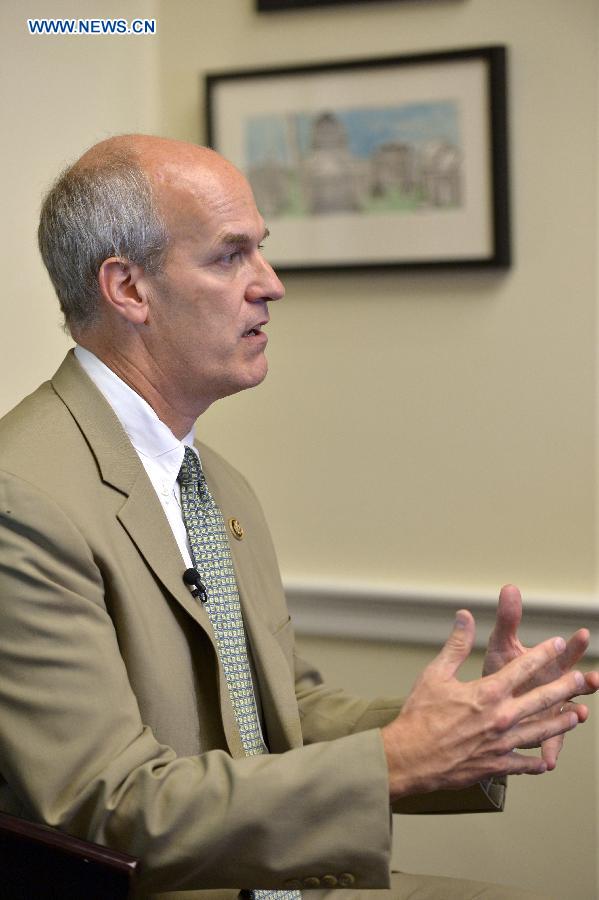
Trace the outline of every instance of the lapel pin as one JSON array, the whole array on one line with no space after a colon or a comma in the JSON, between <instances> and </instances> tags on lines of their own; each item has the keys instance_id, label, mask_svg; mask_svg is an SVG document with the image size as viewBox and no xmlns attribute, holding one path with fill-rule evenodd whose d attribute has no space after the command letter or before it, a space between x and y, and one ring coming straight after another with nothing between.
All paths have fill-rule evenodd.
<instances>
[{"instance_id":1,"label":"lapel pin","mask_svg":"<svg viewBox=\"0 0 599 900\"><path fill-rule=\"evenodd\" d=\"M241 524L238 519L233 517L228 520L229 527L234 537L239 541L243 540L244 534L244 530Z\"/></svg>"}]
</instances>

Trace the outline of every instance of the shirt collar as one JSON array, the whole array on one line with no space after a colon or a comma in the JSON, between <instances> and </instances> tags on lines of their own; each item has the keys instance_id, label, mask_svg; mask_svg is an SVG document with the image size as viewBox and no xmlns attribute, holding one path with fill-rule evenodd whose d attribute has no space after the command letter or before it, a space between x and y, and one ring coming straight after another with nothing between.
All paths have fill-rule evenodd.
<instances>
[{"instance_id":1,"label":"shirt collar","mask_svg":"<svg viewBox=\"0 0 599 900\"><path fill-rule=\"evenodd\" d=\"M194 427L181 441L177 438L146 401L121 379L93 353L77 344L74 352L79 363L112 408L140 457L151 460L154 467L161 467L164 477L175 482L182 462L186 445L193 447L194 437Z\"/></svg>"}]
</instances>

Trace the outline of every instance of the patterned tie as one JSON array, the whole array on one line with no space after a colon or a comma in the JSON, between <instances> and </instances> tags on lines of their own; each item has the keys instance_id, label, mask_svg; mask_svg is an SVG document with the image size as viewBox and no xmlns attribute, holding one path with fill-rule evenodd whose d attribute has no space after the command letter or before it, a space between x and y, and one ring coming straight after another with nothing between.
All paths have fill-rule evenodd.
<instances>
[{"instance_id":1,"label":"patterned tie","mask_svg":"<svg viewBox=\"0 0 599 900\"><path fill-rule=\"evenodd\" d=\"M190 447L186 447L178 479L181 491L181 508L190 544L192 560L206 590L205 608L211 622L232 705L234 710L245 754L249 756L267 753L258 718L241 608L225 525L221 512L210 493L197 455ZM302 896L300 891L269 890L252 890L244 893L257 900L296 900Z\"/></svg>"}]
</instances>

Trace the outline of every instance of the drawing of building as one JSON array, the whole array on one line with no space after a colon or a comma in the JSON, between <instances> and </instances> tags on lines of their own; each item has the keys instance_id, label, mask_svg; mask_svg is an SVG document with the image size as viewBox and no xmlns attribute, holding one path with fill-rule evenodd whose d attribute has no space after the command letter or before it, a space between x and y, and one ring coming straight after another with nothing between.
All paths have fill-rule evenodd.
<instances>
[{"instance_id":1,"label":"drawing of building","mask_svg":"<svg viewBox=\"0 0 599 900\"><path fill-rule=\"evenodd\" d=\"M405 194L411 194L415 189L417 182L417 157L414 147L409 143L392 141L381 144L377 147L372 156L372 193L376 196L383 196L398 189Z\"/></svg>"},{"instance_id":2,"label":"drawing of building","mask_svg":"<svg viewBox=\"0 0 599 900\"><path fill-rule=\"evenodd\" d=\"M460 154L458 148L444 141L434 141L426 144L420 151L419 162L421 189L424 202L436 207L460 206L462 200L462 193L460 171Z\"/></svg>"},{"instance_id":3,"label":"drawing of building","mask_svg":"<svg viewBox=\"0 0 599 900\"><path fill-rule=\"evenodd\" d=\"M334 114L327 112L320 115L313 121L309 152L300 163L300 186L307 210L310 214L319 214L360 211L368 190L369 178L369 162L356 158L349 150L346 130L342 123Z\"/></svg>"},{"instance_id":4,"label":"drawing of building","mask_svg":"<svg viewBox=\"0 0 599 900\"><path fill-rule=\"evenodd\" d=\"M246 173L254 194L256 205L264 216L270 217L283 214L288 209L290 198L290 178L288 169L276 161L271 160L250 167Z\"/></svg>"}]
</instances>

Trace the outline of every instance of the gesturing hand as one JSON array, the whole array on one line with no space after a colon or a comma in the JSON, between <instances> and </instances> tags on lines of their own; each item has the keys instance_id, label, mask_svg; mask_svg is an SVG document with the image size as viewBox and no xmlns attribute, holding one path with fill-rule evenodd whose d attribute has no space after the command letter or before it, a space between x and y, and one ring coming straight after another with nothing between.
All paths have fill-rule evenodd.
<instances>
[{"instance_id":1,"label":"gesturing hand","mask_svg":"<svg viewBox=\"0 0 599 900\"><path fill-rule=\"evenodd\" d=\"M500 593L495 626L489 640L483 668L483 675L489 675L498 671L509 662L528 652L528 648L521 643L517 634L522 616L522 602L520 592L514 585L505 585ZM526 685L522 685L525 691L552 681L572 669L584 655L589 645L589 631L581 628L568 640L564 652L551 661L543 668L534 674ZM563 744L564 736L560 734L542 742L542 756L549 770L555 768L558 756ZM591 693L599 689L599 676L595 671L585 674L585 686L579 693ZM588 708L581 704L571 703L565 708L576 713L579 722L584 722L588 715ZM555 707L543 713L548 716L556 715Z\"/></svg>"},{"instance_id":2,"label":"gesturing hand","mask_svg":"<svg viewBox=\"0 0 599 900\"><path fill-rule=\"evenodd\" d=\"M397 718L381 730L388 763L391 799L441 788L461 788L496 775L539 774L547 770L549 764L541 757L517 753L514 749L535 747L575 727L581 719L579 710L559 709L574 696L595 690L580 672L562 672L564 655L572 654L563 638L553 638L519 654L495 673L465 684L457 680L456 673L471 651L474 638L474 619L467 609L457 612L455 627L441 651L420 676Z\"/></svg>"}]
</instances>

